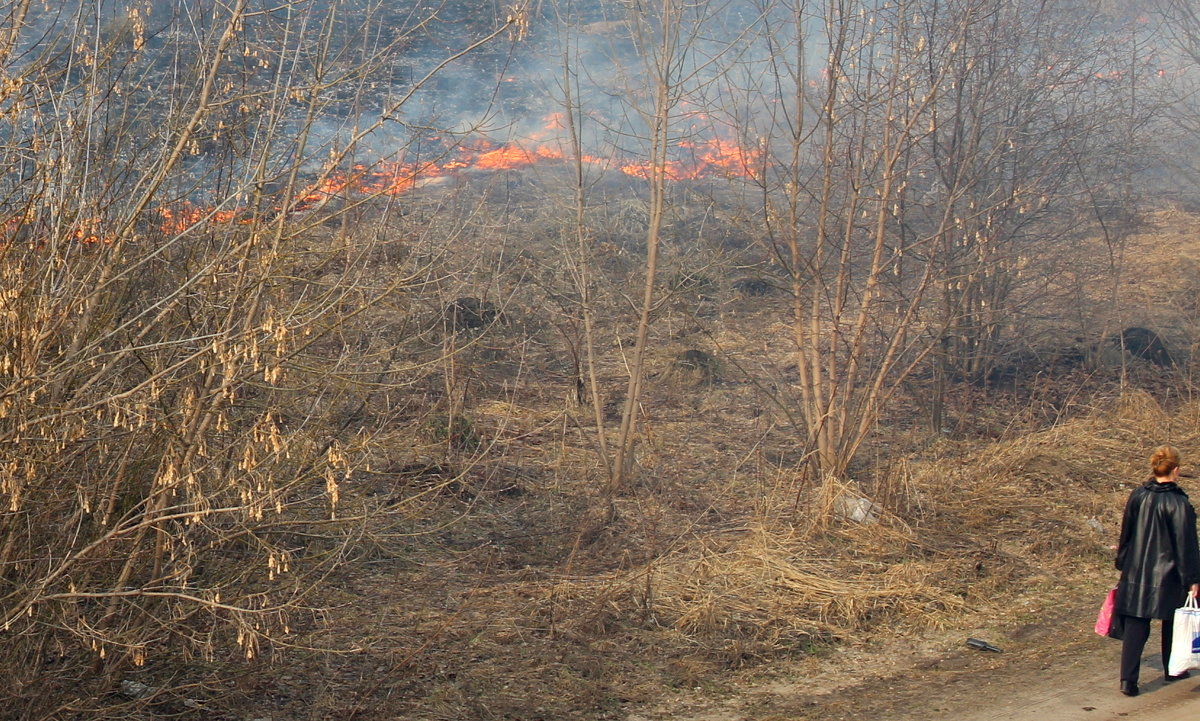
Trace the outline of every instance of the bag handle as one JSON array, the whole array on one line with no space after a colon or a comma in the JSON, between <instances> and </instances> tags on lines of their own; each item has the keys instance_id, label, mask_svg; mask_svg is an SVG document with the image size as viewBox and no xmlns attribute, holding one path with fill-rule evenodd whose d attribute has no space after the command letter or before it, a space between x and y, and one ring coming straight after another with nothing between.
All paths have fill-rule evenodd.
<instances>
[{"instance_id":1,"label":"bag handle","mask_svg":"<svg viewBox=\"0 0 1200 721\"><path fill-rule=\"evenodd\" d=\"M1186 601L1184 605L1184 608L1200 611L1200 603L1198 603L1197 598L1189 593Z\"/></svg>"}]
</instances>

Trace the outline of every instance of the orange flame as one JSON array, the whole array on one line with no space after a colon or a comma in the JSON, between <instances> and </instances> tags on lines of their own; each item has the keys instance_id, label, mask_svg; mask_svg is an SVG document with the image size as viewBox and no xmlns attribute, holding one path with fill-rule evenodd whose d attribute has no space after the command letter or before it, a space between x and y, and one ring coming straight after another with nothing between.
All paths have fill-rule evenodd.
<instances>
[{"instance_id":1,"label":"orange flame","mask_svg":"<svg viewBox=\"0 0 1200 721\"><path fill-rule=\"evenodd\" d=\"M476 159L475 168L491 170L508 170L533 164L536 160L536 155L518 146L505 146L495 150L489 151L482 154Z\"/></svg>"},{"instance_id":2,"label":"orange flame","mask_svg":"<svg viewBox=\"0 0 1200 721\"><path fill-rule=\"evenodd\" d=\"M714 176L733 178L756 178L763 156L761 150L744 148L733 142L719 139L701 143L681 142L678 147L692 151L692 161L668 160L661 167L665 178L675 181L684 180L696 180ZM621 171L630 176L648 179L653 176L653 166L649 164L628 164L621 167Z\"/></svg>"},{"instance_id":3,"label":"orange flame","mask_svg":"<svg viewBox=\"0 0 1200 721\"><path fill-rule=\"evenodd\" d=\"M544 162L561 162L569 159L561 141L536 142L527 148L519 144L494 145L485 140L459 148L456 156L441 162L413 163L387 162L371 166L355 165L347 171L334 172L300 193L300 198L289 210L302 211L332 197L347 194L383 195L393 196L407 193L421 182L470 170L493 171L518 169ZM675 148L689 157L665 161L661 169L664 177L673 181L702 179L708 177L757 179L763 156L762 149L744 147L731 140L681 141ZM185 201L158 209L161 231L170 234L184 233L200 224L250 224L255 220L242 209L205 208ZM79 220L71 235L82 243L111 243L114 239L103 232L106 223L100 218L87 218ZM651 164L626 163L585 154L581 159L584 163L618 168L623 174L647 180L653 176ZM12 238L29 219L12 216L0 228L0 237ZM564 117L560 112L545 117L547 136L564 127Z\"/></svg>"}]
</instances>

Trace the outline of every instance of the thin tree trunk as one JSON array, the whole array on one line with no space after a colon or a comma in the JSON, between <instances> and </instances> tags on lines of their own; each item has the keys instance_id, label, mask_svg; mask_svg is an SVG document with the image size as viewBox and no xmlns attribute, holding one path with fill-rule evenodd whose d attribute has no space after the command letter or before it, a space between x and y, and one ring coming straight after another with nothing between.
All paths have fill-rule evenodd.
<instances>
[{"instance_id":1,"label":"thin tree trunk","mask_svg":"<svg viewBox=\"0 0 1200 721\"><path fill-rule=\"evenodd\" d=\"M630 480L634 465L637 427L651 314L654 308L660 234L665 206L666 167L670 114L675 101L671 75L678 29L674 25L674 0L662 0L662 13L656 72L655 101L651 127L650 146L649 211L647 235L647 254L639 317L620 428L616 442L618 448L614 475L608 491L610 495L617 493Z\"/></svg>"}]
</instances>

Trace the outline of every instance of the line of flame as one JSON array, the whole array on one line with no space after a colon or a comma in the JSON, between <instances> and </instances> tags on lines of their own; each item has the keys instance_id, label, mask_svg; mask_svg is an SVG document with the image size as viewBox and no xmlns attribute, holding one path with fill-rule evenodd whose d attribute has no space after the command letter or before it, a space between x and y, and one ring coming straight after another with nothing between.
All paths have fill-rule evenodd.
<instances>
[{"instance_id":1,"label":"line of flame","mask_svg":"<svg viewBox=\"0 0 1200 721\"><path fill-rule=\"evenodd\" d=\"M373 166L355 165L347 171L338 171L303 192L291 210L301 211L332 197L346 194L398 196L408 192L419 183L465 171L499 171L526 168L541 162L561 162L569 159L559 142L536 143L529 147L518 144L495 145L483 140L462 147L451 157L440 162L413 163L385 162ZM761 150L747 149L732 141L719 139L705 142L680 142L676 146L691 157L687 160L669 160L662 166L663 176L671 181L696 180L710 177L757 178L762 158ZM218 224L251 223L244 209L216 209L199 206L186 202L158 209L162 231L171 234L182 233L204 222ZM581 159L584 163L615 168L628 176L647 179L654 175L651 164L625 163L586 154ZM101 232L105 222L103 218L80 218L73 233L75 239L86 244L113 242ZM3 236L11 238L25 222L22 215L10 218L1 225ZM548 130L561 128L561 118L551 117Z\"/></svg>"}]
</instances>

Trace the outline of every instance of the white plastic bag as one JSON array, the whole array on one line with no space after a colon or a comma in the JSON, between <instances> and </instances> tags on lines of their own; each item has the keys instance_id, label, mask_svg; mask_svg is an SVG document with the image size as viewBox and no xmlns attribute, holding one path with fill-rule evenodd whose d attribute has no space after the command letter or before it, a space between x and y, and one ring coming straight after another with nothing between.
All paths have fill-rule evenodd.
<instances>
[{"instance_id":1,"label":"white plastic bag","mask_svg":"<svg viewBox=\"0 0 1200 721\"><path fill-rule=\"evenodd\" d=\"M1172 676L1181 674L1191 669L1200 669L1200 608L1195 597L1189 595L1185 605L1177 609L1174 614L1172 643L1167 673Z\"/></svg>"}]
</instances>

